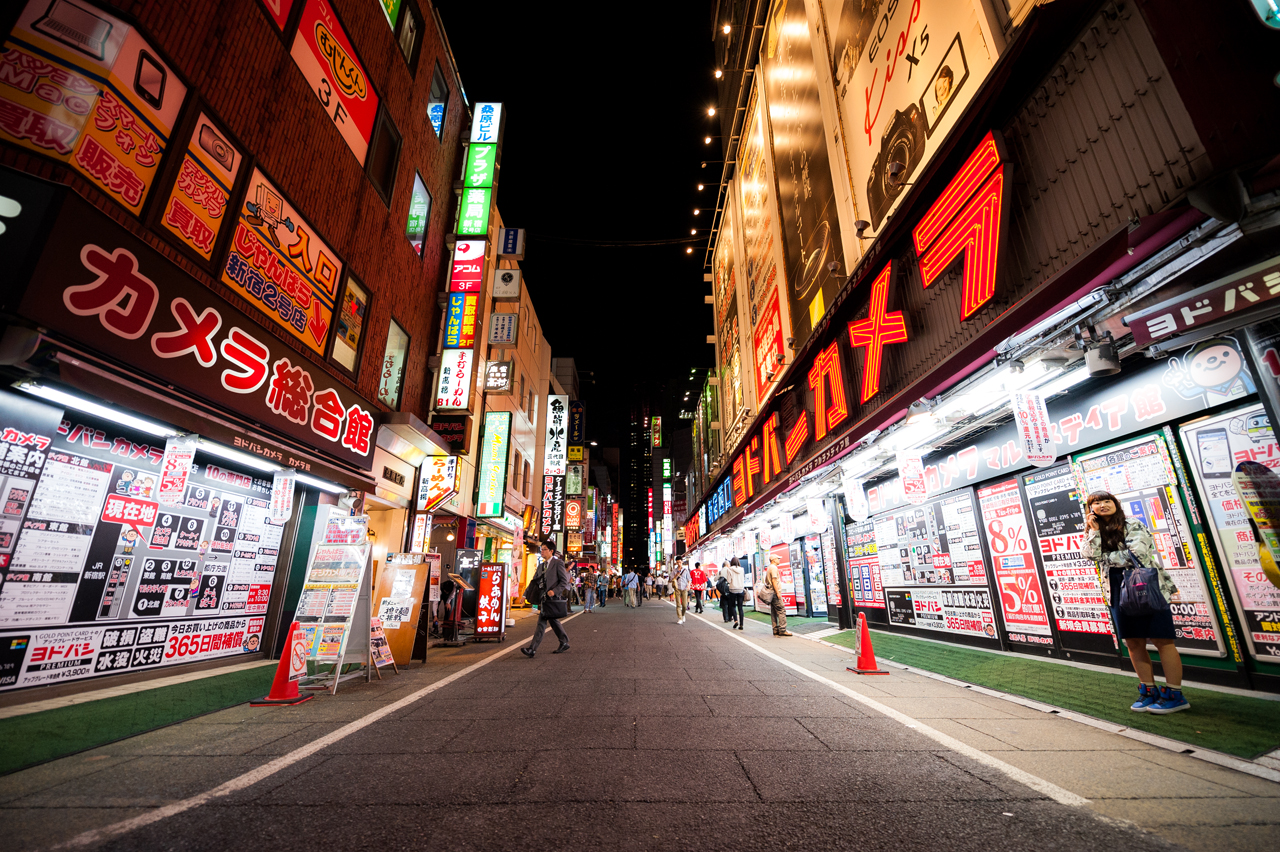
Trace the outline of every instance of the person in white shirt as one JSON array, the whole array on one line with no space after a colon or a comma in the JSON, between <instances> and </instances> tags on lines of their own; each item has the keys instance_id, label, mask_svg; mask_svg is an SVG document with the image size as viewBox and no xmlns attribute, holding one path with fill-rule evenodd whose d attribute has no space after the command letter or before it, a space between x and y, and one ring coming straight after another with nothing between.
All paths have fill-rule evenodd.
<instances>
[{"instance_id":1,"label":"person in white shirt","mask_svg":"<svg viewBox=\"0 0 1280 852\"><path fill-rule=\"evenodd\" d=\"M691 581L690 570L686 563L682 562L676 566L674 576L674 595L678 617L677 623L682 624L684 623L688 607L688 598Z\"/></svg>"}]
</instances>

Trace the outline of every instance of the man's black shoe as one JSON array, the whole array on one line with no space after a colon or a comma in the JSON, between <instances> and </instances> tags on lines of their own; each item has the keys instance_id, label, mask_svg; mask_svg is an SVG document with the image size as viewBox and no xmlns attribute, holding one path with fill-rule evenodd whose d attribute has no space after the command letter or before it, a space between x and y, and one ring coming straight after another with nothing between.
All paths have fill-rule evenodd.
<instances>
[{"instance_id":1,"label":"man's black shoe","mask_svg":"<svg viewBox=\"0 0 1280 852\"><path fill-rule=\"evenodd\" d=\"M535 656L536 651L527 647L520 648L521 653L527 657L532 658Z\"/></svg>"},{"instance_id":2,"label":"man's black shoe","mask_svg":"<svg viewBox=\"0 0 1280 852\"><path fill-rule=\"evenodd\" d=\"M570 647L568 643L566 643L559 646L556 650L551 653L555 654L559 654L567 651ZM533 654L529 654L530 656Z\"/></svg>"}]
</instances>

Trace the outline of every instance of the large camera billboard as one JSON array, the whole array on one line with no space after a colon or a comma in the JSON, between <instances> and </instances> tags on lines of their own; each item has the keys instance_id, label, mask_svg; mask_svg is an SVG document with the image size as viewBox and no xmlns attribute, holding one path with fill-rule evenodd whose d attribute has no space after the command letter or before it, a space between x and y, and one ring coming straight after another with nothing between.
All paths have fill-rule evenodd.
<instances>
[{"instance_id":1,"label":"large camera billboard","mask_svg":"<svg viewBox=\"0 0 1280 852\"><path fill-rule=\"evenodd\" d=\"M858 216L871 224L863 233L869 238L879 231L904 194L905 186L916 179L965 110L994 65L998 52L985 33L979 0L838 0L825 5L835 87L844 126L850 173Z\"/></svg>"},{"instance_id":2,"label":"large camera billboard","mask_svg":"<svg viewBox=\"0 0 1280 852\"><path fill-rule=\"evenodd\" d=\"M820 35L812 38L804 0L773 0L767 21L761 55L778 200L786 274L785 283L794 348L802 347L839 292L847 274L837 204L819 91L820 81L817 64L823 60Z\"/></svg>"}]
</instances>

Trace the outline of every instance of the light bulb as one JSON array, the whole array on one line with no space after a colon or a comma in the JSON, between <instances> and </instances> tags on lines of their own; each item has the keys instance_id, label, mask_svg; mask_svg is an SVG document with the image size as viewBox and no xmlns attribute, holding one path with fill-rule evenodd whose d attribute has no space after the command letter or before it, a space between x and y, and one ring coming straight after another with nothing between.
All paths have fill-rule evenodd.
<instances>
[{"instance_id":1,"label":"light bulb","mask_svg":"<svg viewBox=\"0 0 1280 852\"><path fill-rule=\"evenodd\" d=\"M714 73L714 76L718 79L722 78L723 77L723 73L721 69L716 69Z\"/></svg>"},{"instance_id":2,"label":"light bulb","mask_svg":"<svg viewBox=\"0 0 1280 852\"><path fill-rule=\"evenodd\" d=\"M701 191L704 189L704 184L698 184L698 190Z\"/></svg>"},{"instance_id":3,"label":"light bulb","mask_svg":"<svg viewBox=\"0 0 1280 852\"><path fill-rule=\"evenodd\" d=\"M696 235L697 232L696 229L691 229L691 235Z\"/></svg>"},{"instance_id":4,"label":"light bulb","mask_svg":"<svg viewBox=\"0 0 1280 852\"><path fill-rule=\"evenodd\" d=\"M686 253L688 254L692 254L693 250L691 247L687 247L689 248L686 248Z\"/></svg>"},{"instance_id":5,"label":"light bulb","mask_svg":"<svg viewBox=\"0 0 1280 852\"><path fill-rule=\"evenodd\" d=\"M714 107L709 107L707 111L708 116L713 116L717 113Z\"/></svg>"},{"instance_id":6,"label":"light bulb","mask_svg":"<svg viewBox=\"0 0 1280 852\"><path fill-rule=\"evenodd\" d=\"M700 214L700 209L694 209L693 213L695 216Z\"/></svg>"},{"instance_id":7,"label":"light bulb","mask_svg":"<svg viewBox=\"0 0 1280 852\"><path fill-rule=\"evenodd\" d=\"M708 136L704 138L704 144L710 144L712 140L712 137Z\"/></svg>"},{"instance_id":8,"label":"light bulb","mask_svg":"<svg viewBox=\"0 0 1280 852\"><path fill-rule=\"evenodd\" d=\"M722 32L727 35L731 32L731 25L727 23L722 26Z\"/></svg>"}]
</instances>

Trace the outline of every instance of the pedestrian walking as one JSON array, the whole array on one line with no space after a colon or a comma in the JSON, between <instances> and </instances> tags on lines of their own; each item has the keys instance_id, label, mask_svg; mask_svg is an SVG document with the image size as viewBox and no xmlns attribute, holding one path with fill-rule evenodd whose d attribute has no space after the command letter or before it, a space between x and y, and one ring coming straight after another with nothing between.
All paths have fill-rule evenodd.
<instances>
[{"instance_id":1,"label":"pedestrian walking","mask_svg":"<svg viewBox=\"0 0 1280 852\"><path fill-rule=\"evenodd\" d=\"M673 583L674 587L674 596L677 612L677 623L683 624L688 610L688 599L691 582L691 573L686 563L681 562L676 565Z\"/></svg>"},{"instance_id":2,"label":"pedestrian walking","mask_svg":"<svg viewBox=\"0 0 1280 852\"><path fill-rule=\"evenodd\" d=\"M622 578L622 585L624 596L624 605L633 608L638 606L637 594L638 584L638 576L633 570L628 569Z\"/></svg>"},{"instance_id":3,"label":"pedestrian walking","mask_svg":"<svg viewBox=\"0 0 1280 852\"><path fill-rule=\"evenodd\" d=\"M583 584L585 607L585 612L589 613L593 611L599 575L594 565L589 565L584 577L583 578Z\"/></svg>"},{"instance_id":4,"label":"pedestrian walking","mask_svg":"<svg viewBox=\"0 0 1280 852\"><path fill-rule=\"evenodd\" d=\"M726 601L725 605L726 621L733 621L733 628L741 629L744 618L743 603L745 589L744 584L744 574L737 558L733 557L724 563L718 578L725 581L724 591L722 597Z\"/></svg>"},{"instance_id":5,"label":"pedestrian walking","mask_svg":"<svg viewBox=\"0 0 1280 852\"><path fill-rule=\"evenodd\" d=\"M647 600L651 598L654 592L655 580L654 572L650 571L645 573L644 590L644 599Z\"/></svg>"},{"instance_id":6,"label":"pedestrian walking","mask_svg":"<svg viewBox=\"0 0 1280 852\"><path fill-rule=\"evenodd\" d=\"M559 640L559 647L551 653L558 654L569 650L569 639L559 620L567 614L567 598L571 585L571 579L563 563L556 554L553 542L549 539L542 542L540 550L543 559L532 582L540 585L542 592L539 616L530 645L520 649L525 656L533 658L549 625Z\"/></svg>"},{"instance_id":7,"label":"pedestrian walking","mask_svg":"<svg viewBox=\"0 0 1280 852\"><path fill-rule=\"evenodd\" d=\"M606 606L606 600L609 596L610 584L610 574L607 567L600 570L597 579L597 595L597 605L602 608Z\"/></svg>"},{"instance_id":8,"label":"pedestrian walking","mask_svg":"<svg viewBox=\"0 0 1280 852\"><path fill-rule=\"evenodd\" d=\"M699 614L703 613L703 598L708 580L706 574L701 568L701 562L696 562L690 573L691 588L694 595L695 613Z\"/></svg>"},{"instance_id":9,"label":"pedestrian walking","mask_svg":"<svg viewBox=\"0 0 1280 852\"><path fill-rule=\"evenodd\" d=\"M728 623L730 619L728 608L729 598L729 593L728 580L726 575L729 563L726 559L721 565L716 577L715 586L717 594L717 598L722 612L722 621Z\"/></svg>"},{"instance_id":10,"label":"pedestrian walking","mask_svg":"<svg viewBox=\"0 0 1280 852\"><path fill-rule=\"evenodd\" d=\"M784 601L781 590L780 573L778 566L781 560L775 555L769 555L769 566L765 573L763 580L766 585L773 594L770 613L774 636L793 636L791 632L787 630L787 624Z\"/></svg>"},{"instance_id":11,"label":"pedestrian walking","mask_svg":"<svg viewBox=\"0 0 1280 852\"><path fill-rule=\"evenodd\" d=\"M1140 682L1138 700L1130 706L1133 711L1163 715L1190 709L1190 704L1181 691L1182 662L1174 641L1175 630L1169 603L1178 590L1172 579L1160 563L1152 535L1145 525L1136 519L1127 519L1119 501L1108 492L1095 492L1086 499L1086 535L1084 555L1095 562L1101 584L1109 602L1117 636L1125 642L1132 663ZM1155 570L1164 607L1142 614L1127 613L1121 605L1121 591L1127 574L1144 569ZM1154 645L1158 651L1166 682L1162 688L1156 686L1152 661L1147 650L1148 643Z\"/></svg>"}]
</instances>

